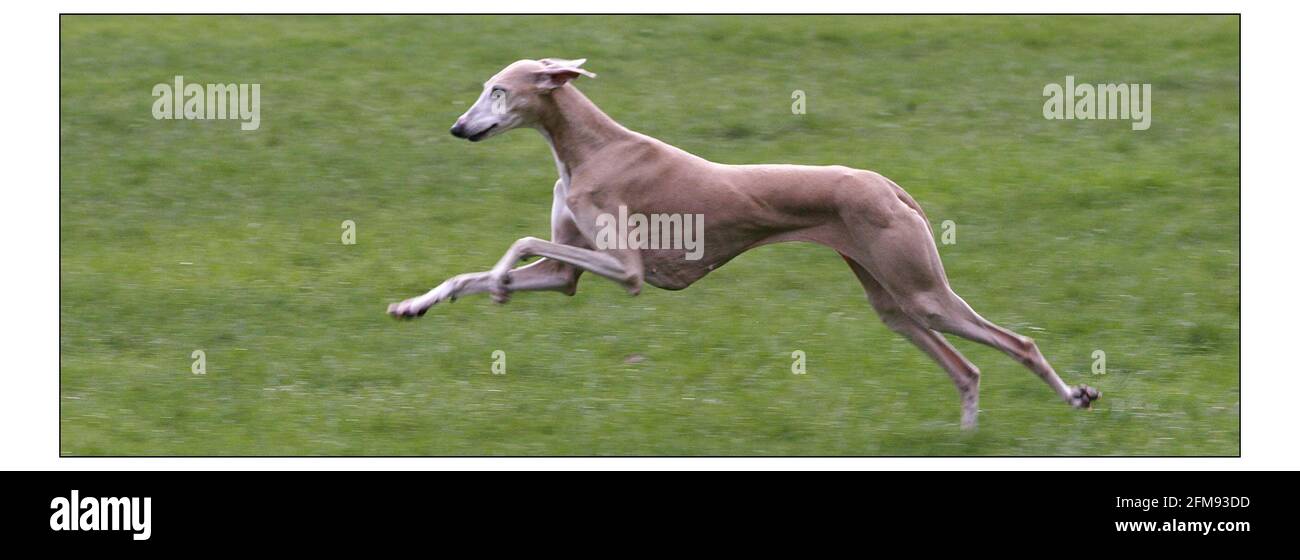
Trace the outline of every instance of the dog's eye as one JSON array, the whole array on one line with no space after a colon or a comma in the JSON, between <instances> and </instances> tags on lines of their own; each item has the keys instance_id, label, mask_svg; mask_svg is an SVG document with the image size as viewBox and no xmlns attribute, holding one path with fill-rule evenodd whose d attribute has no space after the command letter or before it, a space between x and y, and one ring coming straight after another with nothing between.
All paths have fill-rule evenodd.
<instances>
[{"instance_id":1,"label":"dog's eye","mask_svg":"<svg viewBox=\"0 0 1300 560\"><path fill-rule=\"evenodd\" d=\"M499 101L505 98L506 93L504 89L497 88L492 91L489 98L495 101Z\"/></svg>"}]
</instances>

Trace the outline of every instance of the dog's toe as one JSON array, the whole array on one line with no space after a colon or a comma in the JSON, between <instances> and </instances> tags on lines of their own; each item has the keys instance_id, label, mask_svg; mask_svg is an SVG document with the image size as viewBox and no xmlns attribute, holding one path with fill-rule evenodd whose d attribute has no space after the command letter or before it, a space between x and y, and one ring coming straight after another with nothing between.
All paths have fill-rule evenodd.
<instances>
[{"instance_id":1,"label":"dog's toe","mask_svg":"<svg viewBox=\"0 0 1300 560\"><path fill-rule=\"evenodd\" d=\"M424 315L428 308L420 305L414 299L406 300L399 303L390 304L388 308L388 314L399 319L408 319Z\"/></svg>"},{"instance_id":2,"label":"dog's toe","mask_svg":"<svg viewBox=\"0 0 1300 560\"><path fill-rule=\"evenodd\" d=\"M1071 397L1070 401L1071 405L1077 408L1086 409L1091 407L1092 402L1097 401L1101 396L1101 392L1087 385L1080 385L1071 389Z\"/></svg>"},{"instance_id":3,"label":"dog's toe","mask_svg":"<svg viewBox=\"0 0 1300 560\"><path fill-rule=\"evenodd\" d=\"M1096 401L1100 399L1101 395L1100 391L1096 389L1089 386L1083 385L1081 388L1090 401Z\"/></svg>"}]
</instances>

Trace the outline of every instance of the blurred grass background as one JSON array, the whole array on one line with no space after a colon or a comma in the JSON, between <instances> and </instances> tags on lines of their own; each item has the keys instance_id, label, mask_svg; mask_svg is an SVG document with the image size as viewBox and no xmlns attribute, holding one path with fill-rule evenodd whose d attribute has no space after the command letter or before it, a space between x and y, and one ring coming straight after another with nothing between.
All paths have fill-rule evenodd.
<instances>
[{"instance_id":1,"label":"blurred grass background","mask_svg":"<svg viewBox=\"0 0 1300 560\"><path fill-rule=\"evenodd\" d=\"M79 455L1231 455L1239 454L1239 36L1234 17L97 17L61 17L60 353L61 453ZM649 289L632 299L607 281L586 274L576 296L518 294L504 307L481 295L437 308L417 322L399 323L384 315L385 304L421 293L454 273L487 269L521 235L546 236L555 169L546 142L527 130L472 146L445 133L491 75L514 59L587 57L598 78L577 85L621 124L723 163L841 164L878 171L897 181L925 206L936 230L944 219L958 223L958 244L940 248L955 290L987 318L1034 338L1067 382L1097 385L1106 395L1093 412L1071 411L1032 374L994 350L957 339L956 345L984 371L980 431L960 433L957 393L939 367L878 322L847 266L828 248L793 244L755 249L681 293ZM234 121L154 121L150 88L179 74L192 83L262 83L262 128L244 133ZM1046 121L1041 88L1069 74L1082 83L1153 83L1153 126L1137 133L1125 121ZM490 375L491 353L506 351L508 375ZM807 115L791 115L791 91L807 92ZM339 243L343 220L357 222L357 245ZM793 350L807 353L808 375L790 374ZM191 352L206 351L207 375L190 374ZM1108 374L1091 374L1092 352L1106 352Z\"/></svg>"}]
</instances>

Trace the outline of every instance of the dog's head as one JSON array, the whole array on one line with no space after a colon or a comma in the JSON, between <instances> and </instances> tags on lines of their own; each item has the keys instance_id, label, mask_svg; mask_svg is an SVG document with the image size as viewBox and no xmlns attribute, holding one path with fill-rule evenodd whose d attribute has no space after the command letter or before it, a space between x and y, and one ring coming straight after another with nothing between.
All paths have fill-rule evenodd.
<instances>
[{"instance_id":1,"label":"dog's head","mask_svg":"<svg viewBox=\"0 0 1300 560\"><path fill-rule=\"evenodd\" d=\"M454 136L476 142L521 126L534 126L538 121L545 97L579 76L595 77L595 74L580 68L586 59L568 60L547 58L539 60L521 60L509 65L487 81L477 101L455 122L450 131Z\"/></svg>"}]
</instances>

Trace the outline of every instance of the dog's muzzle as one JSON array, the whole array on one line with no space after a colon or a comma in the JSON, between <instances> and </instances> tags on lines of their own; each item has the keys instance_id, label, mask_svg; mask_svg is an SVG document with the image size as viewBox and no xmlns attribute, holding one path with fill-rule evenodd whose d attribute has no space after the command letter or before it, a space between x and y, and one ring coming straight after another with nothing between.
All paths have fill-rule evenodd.
<instances>
[{"instance_id":1,"label":"dog's muzzle","mask_svg":"<svg viewBox=\"0 0 1300 560\"><path fill-rule=\"evenodd\" d=\"M458 138L465 138L465 132L463 122L457 121L450 129L450 134Z\"/></svg>"},{"instance_id":2,"label":"dog's muzzle","mask_svg":"<svg viewBox=\"0 0 1300 560\"><path fill-rule=\"evenodd\" d=\"M482 130L472 134L468 133L463 123L458 122L449 130L454 137L466 139L472 142L476 142L483 139L489 133L497 127L496 123Z\"/></svg>"}]
</instances>

